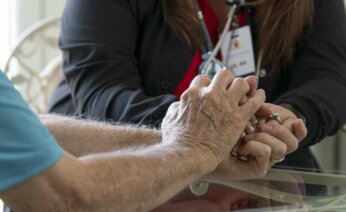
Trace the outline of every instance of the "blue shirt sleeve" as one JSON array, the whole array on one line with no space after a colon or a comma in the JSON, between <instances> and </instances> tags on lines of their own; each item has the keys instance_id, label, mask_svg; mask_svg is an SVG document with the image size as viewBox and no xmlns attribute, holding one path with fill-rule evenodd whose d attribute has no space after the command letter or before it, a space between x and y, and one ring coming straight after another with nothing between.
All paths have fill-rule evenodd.
<instances>
[{"instance_id":1,"label":"blue shirt sleeve","mask_svg":"<svg viewBox=\"0 0 346 212\"><path fill-rule=\"evenodd\" d=\"M37 117L29 108L19 93L15 89L12 84L7 78L4 73L0 71L0 191L3 191L36 175L40 172L52 166L60 159L63 154L62 148L58 145L53 137L45 127L41 123Z\"/></svg>"}]
</instances>

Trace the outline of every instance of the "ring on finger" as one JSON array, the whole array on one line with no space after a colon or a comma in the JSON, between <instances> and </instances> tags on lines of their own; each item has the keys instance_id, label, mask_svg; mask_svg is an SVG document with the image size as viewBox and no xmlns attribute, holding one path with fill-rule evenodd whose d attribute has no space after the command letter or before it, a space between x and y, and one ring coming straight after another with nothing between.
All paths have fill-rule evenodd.
<instances>
[{"instance_id":1,"label":"ring on finger","mask_svg":"<svg viewBox=\"0 0 346 212\"><path fill-rule=\"evenodd\" d=\"M248 156L238 155L238 159L242 161L243 162L248 162L249 161L249 157Z\"/></svg>"},{"instance_id":2,"label":"ring on finger","mask_svg":"<svg viewBox=\"0 0 346 212\"><path fill-rule=\"evenodd\" d=\"M250 122L253 126L256 126L258 123L259 122L256 116L252 116L254 117L251 117Z\"/></svg>"},{"instance_id":3,"label":"ring on finger","mask_svg":"<svg viewBox=\"0 0 346 212\"><path fill-rule=\"evenodd\" d=\"M280 115L278 112L272 112L271 116L270 114L270 119L277 121L280 125L282 122Z\"/></svg>"},{"instance_id":4,"label":"ring on finger","mask_svg":"<svg viewBox=\"0 0 346 212\"><path fill-rule=\"evenodd\" d=\"M231 156L236 157L238 157L238 153L235 151L231 151Z\"/></svg>"}]
</instances>

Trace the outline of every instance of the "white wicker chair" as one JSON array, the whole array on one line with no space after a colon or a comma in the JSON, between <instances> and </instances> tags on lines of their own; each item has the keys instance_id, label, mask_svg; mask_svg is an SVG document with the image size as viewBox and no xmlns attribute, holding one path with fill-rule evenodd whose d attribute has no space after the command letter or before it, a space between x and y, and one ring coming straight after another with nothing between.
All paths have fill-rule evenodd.
<instances>
[{"instance_id":1,"label":"white wicker chair","mask_svg":"<svg viewBox=\"0 0 346 212\"><path fill-rule=\"evenodd\" d=\"M60 18L55 17L42 20L28 28L22 35L7 59L4 71L12 81L28 103L35 113L45 113L48 101L61 76L61 55L58 46L58 38L60 27Z\"/></svg>"}]
</instances>

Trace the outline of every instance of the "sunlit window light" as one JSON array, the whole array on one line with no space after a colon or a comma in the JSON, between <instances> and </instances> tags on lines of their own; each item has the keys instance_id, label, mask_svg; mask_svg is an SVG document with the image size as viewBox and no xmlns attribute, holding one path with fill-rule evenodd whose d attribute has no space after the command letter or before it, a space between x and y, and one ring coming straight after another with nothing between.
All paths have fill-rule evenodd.
<instances>
[{"instance_id":1,"label":"sunlit window light","mask_svg":"<svg viewBox=\"0 0 346 212\"><path fill-rule=\"evenodd\" d=\"M0 68L3 68L6 58L7 58L12 46L14 45L15 38L16 32L16 17L15 15L16 1L10 0L1 0L0 3L0 25L2 29L1 28L0 39Z\"/></svg>"}]
</instances>

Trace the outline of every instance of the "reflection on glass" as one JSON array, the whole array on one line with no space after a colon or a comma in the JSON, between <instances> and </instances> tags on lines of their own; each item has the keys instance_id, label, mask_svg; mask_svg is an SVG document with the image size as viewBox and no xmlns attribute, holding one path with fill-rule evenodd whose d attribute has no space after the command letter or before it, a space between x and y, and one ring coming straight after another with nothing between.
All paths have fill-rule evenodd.
<instances>
[{"instance_id":1,"label":"reflection on glass","mask_svg":"<svg viewBox=\"0 0 346 212\"><path fill-rule=\"evenodd\" d=\"M346 211L346 175L344 174L298 171L276 169L272 169L267 176L261 179L248 181L230 181L226 178L210 179L201 179L201 182L210 182L208 192L202 196L198 197L194 195L187 189L179 194L169 202L154 210L154 212L163 211L167 212L172 211L176 211L191 208L191 211L222 211L295 211Z\"/></svg>"}]
</instances>

